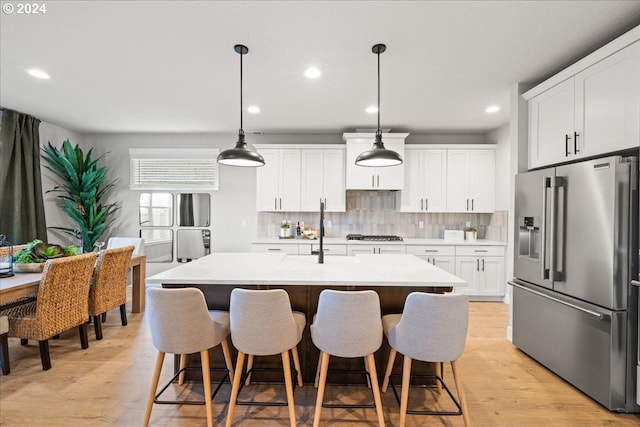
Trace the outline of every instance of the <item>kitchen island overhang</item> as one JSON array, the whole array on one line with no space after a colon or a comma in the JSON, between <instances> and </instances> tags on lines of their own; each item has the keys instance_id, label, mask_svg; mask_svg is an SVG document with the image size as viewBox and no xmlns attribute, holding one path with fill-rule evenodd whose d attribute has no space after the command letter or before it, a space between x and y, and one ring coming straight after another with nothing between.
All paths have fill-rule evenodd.
<instances>
[{"instance_id":1,"label":"kitchen island overhang","mask_svg":"<svg viewBox=\"0 0 640 427\"><path fill-rule=\"evenodd\" d=\"M317 305L320 292L325 289L348 290L374 289L380 297L382 315L402 312L407 295L412 292L446 293L457 287L464 287L467 282L413 255L399 254L362 254L354 256L325 256L323 264L318 264L316 256L299 256L276 253L213 253L199 259L176 267L148 278L147 284L159 284L165 287L195 287L203 291L209 310L228 310L231 292L234 288L259 289L285 289L289 295L293 309L305 313L307 321L302 340L298 347L304 383L313 383L319 354L311 339L309 327L317 310ZM362 359L337 359L331 362L330 369L347 370L355 372L362 371ZM382 377L390 349L385 338L382 346L375 354L378 376ZM364 383L366 377L349 374L330 374L326 381L336 383ZM281 359L279 355L271 357L256 358L255 367L281 369ZM211 367L221 368L225 366L221 352L215 350L210 353ZM431 363L415 366L414 374L432 374L436 371ZM282 381L281 373L272 376L266 373L254 381ZM396 358L393 373L402 373L402 358ZM199 364L199 357L193 354L191 363ZM174 362L176 372L179 364L179 356Z\"/></svg>"}]
</instances>

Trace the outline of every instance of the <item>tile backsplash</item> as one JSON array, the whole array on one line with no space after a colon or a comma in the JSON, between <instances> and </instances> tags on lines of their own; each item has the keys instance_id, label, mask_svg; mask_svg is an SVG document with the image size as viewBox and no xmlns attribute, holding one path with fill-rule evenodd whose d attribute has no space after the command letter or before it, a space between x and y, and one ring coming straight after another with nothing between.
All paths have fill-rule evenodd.
<instances>
[{"instance_id":1,"label":"tile backsplash","mask_svg":"<svg viewBox=\"0 0 640 427\"><path fill-rule=\"evenodd\" d=\"M396 191L359 191L349 190L346 199L346 212L334 213L325 213L325 237L343 237L350 233L396 235L408 238L442 238L445 229L463 230L467 221L478 229L478 238L507 242L508 218L508 211L496 211L492 213L402 213L396 210ZM258 237L278 237L280 230L280 225L283 220L291 220L294 226L299 221L303 221L305 225L317 228L319 223L319 212L258 212ZM421 220L424 224L424 228L418 228Z\"/></svg>"}]
</instances>

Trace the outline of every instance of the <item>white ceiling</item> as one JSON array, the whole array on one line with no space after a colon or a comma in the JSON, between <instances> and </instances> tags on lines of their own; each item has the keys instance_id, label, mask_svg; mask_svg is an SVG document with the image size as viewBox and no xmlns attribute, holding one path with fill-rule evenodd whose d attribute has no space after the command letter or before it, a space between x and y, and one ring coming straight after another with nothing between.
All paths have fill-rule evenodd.
<instances>
[{"instance_id":1,"label":"white ceiling","mask_svg":"<svg viewBox=\"0 0 640 427\"><path fill-rule=\"evenodd\" d=\"M381 127L416 133L483 133L509 122L509 89L518 82L538 83L640 23L640 1L605 1L120 1L46 1L46 14L34 15L0 13L0 105L33 115L45 121L81 132L236 132L239 126L239 57L232 46L240 42L250 48L244 59L244 104L257 104L262 110L257 116L244 112L244 130L271 133L339 133L360 128L376 128L376 116L364 112L366 106L376 103L376 58L370 47L382 41L388 49L381 57ZM49 81L36 80L24 72L28 67L39 67L52 75ZM321 79L311 81L302 76L305 68L313 63L323 71ZM501 104L502 111L488 116L483 109L490 104Z\"/></svg>"}]
</instances>

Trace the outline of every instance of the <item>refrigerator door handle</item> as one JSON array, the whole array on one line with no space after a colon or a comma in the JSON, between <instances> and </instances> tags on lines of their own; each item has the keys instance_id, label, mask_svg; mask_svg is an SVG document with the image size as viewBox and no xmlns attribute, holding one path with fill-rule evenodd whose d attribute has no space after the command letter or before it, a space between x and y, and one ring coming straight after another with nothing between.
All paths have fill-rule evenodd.
<instances>
[{"instance_id":1,"label":"refrigerator door handle","mask_svg":"<svg viewBox=\"0 0 640 427\"><path fill-rule=\"evenodd\" d=\"M548 203L547 190L550 186L550 177L544 177L543 182L542 190L543 194L542 209L541 222L541 238L540 261L540 278L544 280L549 278L549 271L546 267L546 249L547 245L546 232L547 207Z\"/></svg>"},{"instance_id":2,"label":"refrigerator door handle","mask_svg":"<svg viewBox=\"0 0 640 427\"><path fill-rule=\"evenodd\" d=\"M603 320L609 317L608 315L601 313L596 312L579 306L550 296L544 293L537 291L514 282L507 282L513 286L532 293L542 297L553 301L558 303L580 311L598 318L598 319Z\"/></svg>"},{"instance_id":3,"label":"refrigerator door handle","mask_svg":"<svg viewBox=\"0 0 640 427\"><path fill-rule=\"evenodd\" d=\"M551 215L551 222L550 231L551 239L549 252L550 256L549 276L552 283L562 280L562 271L558 269L558 255L556 250L558 247L558 213L557 209L558 195L558 188L564 186L564 178L556 176L550 178L551 194L551 201L550 205Z\"/></svg>"}]
</instances>

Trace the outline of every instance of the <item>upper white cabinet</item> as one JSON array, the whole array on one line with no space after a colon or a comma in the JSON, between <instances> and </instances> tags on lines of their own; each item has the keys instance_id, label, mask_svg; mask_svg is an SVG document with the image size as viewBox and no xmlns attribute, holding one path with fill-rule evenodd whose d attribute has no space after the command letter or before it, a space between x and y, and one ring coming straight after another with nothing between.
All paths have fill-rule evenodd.
<instances>
[{"instance_id":1,"label":"upper white cabinet","mask_svg":"<svg viewBox=\"0 0 640 427\"><path fill-rule=\"evenodd\" d=\"M346 208L345 175L345 148L329 149L320 148L306 149L301 149L301 202L300 211L319 211L321 201L325 202L325 211L330 212L345 212Z\"/></svg>"},{"instance_id":2,"label":"upper white cabinet","mask_svg":"<svg viewBox=\"0 0 640 427\"><path fill-rule=\"evenodd\" d=\"M400 212L442 212L446 210L446 185L447 149L436 149L414 148L408 145L405 149L404 162L404 187L398 195Z\"/></svg>"},{"instance_id":3,"label":"upper white cabinet","mask_svg":"<svg viewBox=\"0 0 640 427\"><path fill-rule=\"evenodd\" d=\"M301 169L301 150L294 148L288 149L258 149L265 160L265 165L257 169L256 175L257 211L299 211L301 206L301 187L300 183Z\"/></svg>"},{"instance_id":4,"label":"upper white cabinet","mask_svg":"<svg viewBox=\"0 0 640 427\"><path fill-rule=\"evenodd\" d=\"M540 93L540 89L535 88L525 94L525 99L529 99L529 168L535 168L640 146L640 42L636 42L605 57Z\"/></svg>"},{"instance_id":5,"label":"upper white cabinet","mask_svg":"<svg viewBox=\"0 0 640 427\"><path fill-rule=\"evenodd\" d=\"M342 135L346 142L347 147L346 156L346 189L361 190L401 190L404 186L404 164L396 166L372 168L372 167L355 166L355 161L358 155L366 151L371 150L375 138L375 134L361 133L346 133ZM404 142L408 134L402 134L383 134L382 137L385 147L389 149L397 152L404 158Z\"/></svg>"},{"instance_id":6,"label":"upper white cabinet","mask_svg":"<svg viewBox=\"0 0 640 427\"><path fill-rule=\"evenodd\" d=\"M446 203L448 212L493 212L495 208L495 145L490 148L464 149L447 149L446 188Z\"/></svg>"}]
</instances>

